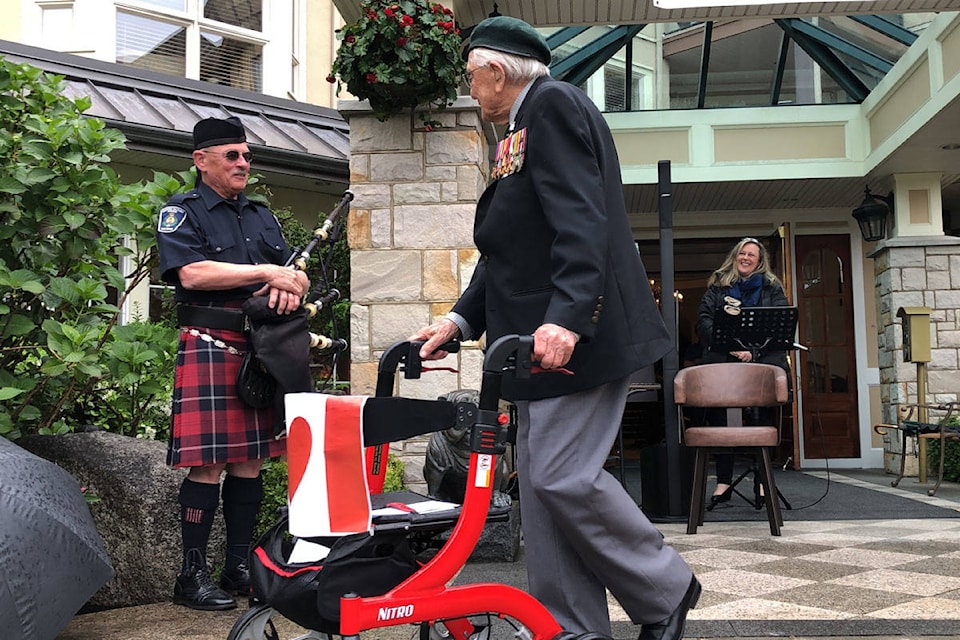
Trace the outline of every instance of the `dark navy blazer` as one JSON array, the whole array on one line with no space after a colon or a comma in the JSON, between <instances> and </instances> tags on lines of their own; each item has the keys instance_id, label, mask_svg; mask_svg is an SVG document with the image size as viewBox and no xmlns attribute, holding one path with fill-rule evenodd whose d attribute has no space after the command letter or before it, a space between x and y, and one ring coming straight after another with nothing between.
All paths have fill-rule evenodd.
<instances>
[{"instance_id":1,"label":"dark navy blazer","mask_svg":"<svg viewBox=\"0 0 960 640\"><path fill-rule=\"evenodd\" d=\"M488 344L504 334L530 334L544 323L554 323L582 335L567 366L574 376L552 373L534 375L530 381L504 380L504 396L510 399L536 399L558 396L588 389L627 375L661 358L672 347L669 335L663 323L632 236L624 204L619 162L611 133L599 110L579 88L550 78L538 78L522 103L513 131L525 130L524 162L520 170L493 181L482 194L476 210L474 241L481 255L470 284L452 310L464 317L478 334L486 330Z\"/></svg>"}]
</instances>

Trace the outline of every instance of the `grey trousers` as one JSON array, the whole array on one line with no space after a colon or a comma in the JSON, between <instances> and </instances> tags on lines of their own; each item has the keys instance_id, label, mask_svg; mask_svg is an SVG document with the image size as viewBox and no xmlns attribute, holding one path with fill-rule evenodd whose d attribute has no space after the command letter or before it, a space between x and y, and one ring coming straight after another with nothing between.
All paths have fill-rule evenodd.
<instances>
[{"instance_id":1,"label":"grey trousers","mask_svg":"<svg viewBox=\"0 0 960 640\"><path fill-rule=\"evenodd\" d=\"M590 390L557 398L517 402L518 413L517 460L525 557L531 594L543 603L565 630L575 633L594 632L612 636L605 589L611 592L635 624L656 623L670 615L682 599L691 580L691 570L675 550L663 544L662 537L617 479L602 469L620 427L629 381L625 378Z\"/></svg>"}]
</instances>

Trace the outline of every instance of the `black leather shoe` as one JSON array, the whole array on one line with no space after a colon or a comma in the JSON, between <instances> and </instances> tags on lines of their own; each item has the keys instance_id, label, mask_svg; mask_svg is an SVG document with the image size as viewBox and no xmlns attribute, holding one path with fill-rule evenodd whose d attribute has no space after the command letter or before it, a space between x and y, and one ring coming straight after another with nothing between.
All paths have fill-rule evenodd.
<instances>
[{"instance_id":1,"label":"black leather shoe","mask_svg":"<svg viewBox=\"0 0 960 640\"><path fill-rule=\"evenodd\" d=\"M638 640L679 640L683 638L685 622L689 610L695 607L701 592L701 584L693 575L687 590L680 603L671 615L657 623L642 625Z\"/></svg>"},{"instance_id":2,"label":"black leather shoe","mask_svg":"<svg viewBox=\"0 0 960 640\"><path fill-rule=\"evenodd\" d=\"M234 598L216 585L205 566L194 564L186 572L177 577L174 589L173 602L194 609L212 611L233 609L237 606Z\"/></svg>"},{"instance_id":3,"label":"black leather shoe","mask_svg":"<svg viewBox=\"0 0 960 640\"><path fill-rule=\"evenodd\" d=\"M733 488L729 487L721 493L712 495L709 503L706 507L707 511L711 511L719 504L728 502L731 500Z\"/></svg>"},{"instance_id":4,"label":"black leather shoe","mask_svg":"<svg viewBox=\"0 0 960 640\"><path fill-rule=\"evenodd\" d=\"M252 594L249 569L245 561L229 571L225 569L221 574L220 581L220 587L229 594L246 596Z\"/></svg>"}]
</instances>

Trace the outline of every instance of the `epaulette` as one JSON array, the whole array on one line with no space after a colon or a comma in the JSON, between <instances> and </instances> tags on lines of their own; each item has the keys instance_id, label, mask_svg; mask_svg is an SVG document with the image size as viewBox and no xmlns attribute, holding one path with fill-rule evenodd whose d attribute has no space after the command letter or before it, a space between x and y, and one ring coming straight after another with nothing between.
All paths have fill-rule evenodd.
<instances>
[{"instance_id":1,"label":"epaulette","mask_svg":"<svg viewBox=\"0 0 960 640\"><path fill-rule=\"evenodd\" d=\"M169 199L168 204L179 204L189 199L195 199L200 197L199 191L196 189L191 189L190 191L183 193L175 194Z\"/></svg>"}]
</instances>

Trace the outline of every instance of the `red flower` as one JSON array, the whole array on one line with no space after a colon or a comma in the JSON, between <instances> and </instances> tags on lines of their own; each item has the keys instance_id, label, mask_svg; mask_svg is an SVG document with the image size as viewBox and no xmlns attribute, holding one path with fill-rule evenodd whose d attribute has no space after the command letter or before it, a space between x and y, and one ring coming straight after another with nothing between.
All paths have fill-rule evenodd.
<instances>
[{"instance_id":1,"label":"red flower","mask_svg":"<svg viewBox=\"0 0 960 640\"><path fill-rule=\"evenodd\" d=\"M394 18L395 16L395 12L393 7L389 7L391 8L386 8L383 10L385 15L390 18Z\"/></svg>"},{"instance_id":2,"label":"red flower","mask_svg":"<svg viewBox=\"0 0 960 640\"><path fill-rule=\"evenodd\" d=\"M369 84L374 84L378 82L378 80L377 76L375 72L370 72L366 74L366 82Z\"/></svg>"},{"instance_id":3,"label":"red flower","mask_svg":"<svg viewBox=\"0 0 960 640\"><path fill-rule=\"evenodd\" d=\"M371 20L375 20L377 18L377 14L376 11L372 10L367 10L366 15L367 18Z\"/></svg>"},{"instance_id":4,"label":"red flower","mask_svg":"<svg viewBox=\"0 0 960 640\"><path fill-rule=\"evenodd\" d=\"M432 126L428 124L427 126L426 124L423 131L430 132L433 130Z\"/></svg>"},{"instance_id":5,"label":"red flower","mask_svg":"<svg viewBox=\"0 0 960 640\"><path fill-rule=\"evenodd\" d=\"M332 75L328 75L326 78L326 81L330 83L336 83L336 77Z\"/></svg>"},{"instance_id":6,"label":"red flower","mask_svg":"<svg viewBox=\"0 0 960 640\"><path fill-rule=\"evenodd\" d=\"M400 47L404 47L407 43L407 38L405 37L399 37L397 40L397 46Z\"/></svg>"},{"instance_id":7,"label":"red flower","mask_svg":"<svg viewBox=\"0 0 960 640\"><path fill-rule=\"evenodd\" d=\"M400 20L400 23L404 26L408 26L413 25L414 21L412 17L408 15L404 15Z\"/></svg>"},{"instance_id":8,"label":"red flower","mask_svg":"<svg viewBox=\"0 0 960 640\"><path fill-rule=\"evenodd\" d=\"M356 38L352 35L348 35L344 39L346 43L351 44L355 42Z\"/></svg>"}]
</instances>

